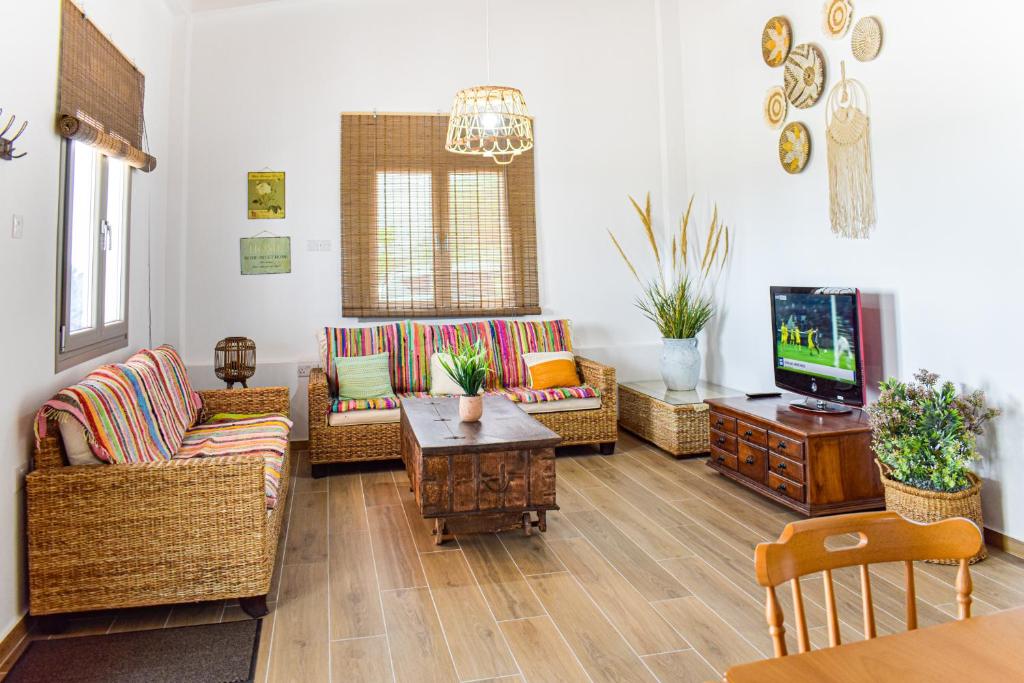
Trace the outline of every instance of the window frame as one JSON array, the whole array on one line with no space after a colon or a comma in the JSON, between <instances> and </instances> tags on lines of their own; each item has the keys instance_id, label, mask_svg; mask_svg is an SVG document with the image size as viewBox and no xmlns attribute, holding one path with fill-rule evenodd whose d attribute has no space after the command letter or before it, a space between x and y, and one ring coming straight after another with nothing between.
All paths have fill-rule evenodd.
<instances>
[{"instance_id":1,"label":"window frame","mask_svg":"<svg viewBox=\"0 0 1024 683\"><path fill-rule=\"evenodd\" d=\"M93 248L94 285L90 294L93 305L93 327L86 331L71 333L70 328L72 245L74 194L74 158L76 147L85 145L64 138L61 151L59 202L60 222L57 265L56 340L55 368L58 372L128 345L131 226L132 166L125 165L122 211L122 221L124 236L121 286L122 290L122 319L106 325L105 317L107 256L113 251L103 248L104 232L102 225L106 222L110 157L96 149L94 204L91 220L95 232Z\"/></svg>"}]
</instances>

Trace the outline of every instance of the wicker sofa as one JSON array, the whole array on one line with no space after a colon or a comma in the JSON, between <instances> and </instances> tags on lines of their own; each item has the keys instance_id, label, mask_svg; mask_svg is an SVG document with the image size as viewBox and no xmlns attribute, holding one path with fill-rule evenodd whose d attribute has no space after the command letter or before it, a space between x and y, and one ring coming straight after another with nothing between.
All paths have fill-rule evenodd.
<instances>
[{"instance_id":1,"label":"wicker sofa","mask_svg":"<svg viewBox=\"0 0 1024 683\"><path fill-rule=\"evenodd\" d=\"M426 325L407 321L393 324L399 332L391 333L389 326L354 328L326 328L320 332L321 367L311 370L308 385L310 458L314 477L324 476L332 463L393 459L400 457L398 410L390 410L391 416L380 421L370 419L332 425L332 417L337 417L337 399L325 368L329 367L332 355L357 355L387 351L391 354L418 356L408 366L429 368L429 353L450 348L454 340L472 340L480 338L488 345L497 366L515 361L501 359L498 339L506 337L510 325L530 332L519 337L527 341L507 352L572 350L567 321L484 321L454 325ZM533 410L536 406L520 404L528 413L563 437L562 445L597 445L603 454L613 454L617 436L617 386L614 368L577 356L576 361L579 376L584 384L596 390L598 400L560 401L539 412ZM329 345L326 341L331 334L364 333L357 344ZM553 323L564 323L564 336L536 334L530 326L545 326ZM497 391L509 388L504 377L497 377L489 389ZM392 367L393 381L397 371Z\"/></svg>"},{"instance_id":2,"label":"wicker sofa","mask_svg":"<svg viewBox=\"0 0 1024 683\"><path fill-rule=\"evenodd\" d=\"M224 455L120 464L70 465L59 425L41 410L44 426L34 454L34 469L26 476L29 594L29 613L39 618L45 630L60 630L70 612L238 598L242 609L252 617L264 616L287 499L290 459L286 445L274 505L268 509L264 458L247 455ZM289 393L286 387L198 391L203 403L199 422L218 413L289 414Z\"/></svg>"}]
</instances>

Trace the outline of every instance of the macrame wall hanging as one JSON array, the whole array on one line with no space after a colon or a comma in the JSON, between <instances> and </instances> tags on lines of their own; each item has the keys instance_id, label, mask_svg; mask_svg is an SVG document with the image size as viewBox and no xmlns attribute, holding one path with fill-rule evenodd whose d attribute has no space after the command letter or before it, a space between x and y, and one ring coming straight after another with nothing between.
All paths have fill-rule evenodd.
<instances>
[{"instance_id":1,"label":"macrame wall hanging","mask_svg":"<svg viewBox=\"0 0 1024 683\"><path fill-rule=\"evenodd\" d=\"M841 62L841 79L829 94L826 107L826 130L830 196L830 215L832 232L838 236L850 238L867 238L876 223L876 218L870 155L868 101L866 90L860 82L846 77L845 62Z\"/></svg>"}]
</instances>

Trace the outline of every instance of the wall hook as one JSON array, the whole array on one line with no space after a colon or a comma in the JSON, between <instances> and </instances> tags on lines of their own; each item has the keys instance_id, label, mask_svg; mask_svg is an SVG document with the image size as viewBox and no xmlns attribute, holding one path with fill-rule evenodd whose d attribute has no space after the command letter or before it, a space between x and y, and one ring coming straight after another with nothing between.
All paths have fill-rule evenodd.
<instances>
[{"instance_id":1,"label":"wall hook","mask_svg":"<svg viewBox=\"0 0 1024 683\"><path fill-rule=\"evenodd\" d=\"M0 133L0 159L7 160L17 159L26 156L27 153L14 154L14 143L26 129L28 122L24 120L15 134L10 138L5 137L15 124L15 116L11 114L6 124ZM0 107L0 116L4 110Z\"/></svg>"}]
</instances>

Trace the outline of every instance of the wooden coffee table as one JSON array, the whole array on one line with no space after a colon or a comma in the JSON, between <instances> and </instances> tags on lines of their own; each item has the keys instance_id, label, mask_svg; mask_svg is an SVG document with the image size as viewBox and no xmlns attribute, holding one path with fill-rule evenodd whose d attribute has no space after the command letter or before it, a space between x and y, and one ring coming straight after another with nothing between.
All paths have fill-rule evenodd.
<instances>
[{"instance_id":1,"label":"wooden coffee table","mask_svg":"<svg viewBox=\"0 0 1024 683\"><path fill-rule=\"evenodd\" d=\"M438 546L450 538L449 522L459 521L460 530L490 532L522 527L528 536L534 526L546 532L546 510L557 510L555 484L555 447L562 438L521 410L510 401L500 396L485 396L483 416L478 423L463 423L458 418L458 398L406 398L401 401L401 453L419 509L424 518L435 520L435 542Z\"/></svg>"}]
</instances>

